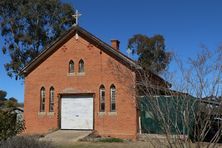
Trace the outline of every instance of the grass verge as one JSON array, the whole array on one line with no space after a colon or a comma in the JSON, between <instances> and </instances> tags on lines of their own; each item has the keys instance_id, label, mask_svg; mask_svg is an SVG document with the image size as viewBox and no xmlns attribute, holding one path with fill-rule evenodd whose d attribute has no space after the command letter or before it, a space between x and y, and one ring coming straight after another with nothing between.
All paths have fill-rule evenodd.
<instances>
[{"instance_id":1,"label":"grass verge","mask_svg":"<svg viewBox=\"0 0 222 148\"><path fill-rule=\"evenodd\" d=\"M122 143L124 142L124 140L119 138L102 138L97 141L98 142L104 142L111 143L115 142Z\"/></svg>"}]
</instances>

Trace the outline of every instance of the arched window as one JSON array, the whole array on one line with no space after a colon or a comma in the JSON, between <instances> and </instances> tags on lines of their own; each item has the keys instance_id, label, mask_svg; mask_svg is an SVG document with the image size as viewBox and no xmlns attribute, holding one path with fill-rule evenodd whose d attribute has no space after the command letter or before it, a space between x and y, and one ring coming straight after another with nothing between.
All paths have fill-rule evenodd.
<instances>
[{"instance_id":1,"label":"arched window","mask_svg":"<svg viewBox=\"0 0 222 148\"><path fill-rule=\"evenodd\" d=\"M49 105L49 112L54 112L54 88L52 87L50 88L50 92Z\"/></svg>"},{"instance_id":2,"label":"arched window","mask_svg":"<svg viewBox=\"0 0 222 148\"><path fill-rule=\"evenodd\" d=\"M105 112L105 89L104 85L101 85L99 90L100 98L100 106L99 111L101 112Z\"/></svg>"},{"instance_id":3,"label":"arched window","mask_svg":"<svg viewBox=\"0 0 222 148\"><path fill-rule=\"evenodd\" d=\"M45 89L43 86L40 91L40 112L45 112Z\"/></svg>"},{"instance_id":4,"label":"arched window","mask_svg":"<svg viewBox=\"0 0 222 148\"><path fill-rule=\"evenodd\" d=\"M69 73L74 73L74 62L71 60L69 63Z\"/></svg>"},{"instance_id":5,"label":"arched window","mask_svg":"<svg viewBox=\"0 0 222 148\"><path fill-rule=\"evenodd\" d=\"M115 112L116 110L116 87L113 85L111 85L110 90L110 101L111 103L110 106L111 104L110 109L111 112Z\"/></svg>"},{"instance_id":6,"label":"arched window","mask_svg":"<svg viewBox=\"0 0 222 148\"><path fill-rule=\"evenodd\" d=\"M81 59L79 62L79 73L84 73L84 61Z\"/></svg>"}]
</instances>

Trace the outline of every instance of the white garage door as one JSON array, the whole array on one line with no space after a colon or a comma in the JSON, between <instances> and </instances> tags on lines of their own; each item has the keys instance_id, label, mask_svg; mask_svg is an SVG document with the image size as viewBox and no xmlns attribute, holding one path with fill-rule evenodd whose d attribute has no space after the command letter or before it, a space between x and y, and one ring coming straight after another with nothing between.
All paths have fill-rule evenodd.
<instances>
[{"instance_id":1,"label":"white garage door","mask_svg":"<svg viewBox=\"0 0 222 148\"><path fill-rule=\"evenodd\" d=\"M61 100L61 129L93 129L93 99L92 97L70 96L63 96Z\"/></svg>"}]
</instances>

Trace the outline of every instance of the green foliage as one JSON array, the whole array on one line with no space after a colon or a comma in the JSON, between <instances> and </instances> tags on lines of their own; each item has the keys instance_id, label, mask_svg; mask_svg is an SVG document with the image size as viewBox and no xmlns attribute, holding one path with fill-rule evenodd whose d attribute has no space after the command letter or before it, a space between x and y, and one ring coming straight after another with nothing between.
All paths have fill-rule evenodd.
<instances>
[{"instance_id":1,"label":"green foliage","mask_svg":"<svg viewBox=\"0 0 222 148\"><path fill-rule=\"evenodd\" d=\"M138 62L144 69L145 70L149 71L150 70L155 73L160 73L166 70L169 63L170 63L171 59L171 53L165 51L165 41L163 36L161 35L156 35L152 37L149 37L145 35L137 34L130 38L128 42L128 48L130 48L135 54L136 52L139 57L138 60Z\"/></svg>"},{"instance_id":2,"label":"green foliage","mask_svg":"<svg viewBox=\"0 0 222 148\"><path fill-rule=\"evenodd\" d=\"M10 108L19 106L18 102L16 98L12 97L8 99L6 98L7 94L7 92L2 90L0 90L0 108Z\"/></svg>"},{"instance_id":3,"label":"green foliage","mask_svg":"<svg viewBox=\"0 0 222 148\"><path fill-rule=\"evenodd\" d=\"M13 97L9 98L6 102L5 100L5 107L8 108L12 108L18 106L17 103L18 105L17 99L16 99Z\"/></svg>"},{"instance_id":4,"label":"green foliage","mask_svg":"<svg viewBox=\"0 0 222 148\"><path fill-rule=\"evenodd\" d=\"M0 100L6 100L7 92L6 91L0 90Z\"/></svg>"},{"instance_id":5,"label":"green foliage","mask_svg":"<svg viewBox=\"0 0 222 148\"><path fill-rule=\"evenodd\" d=\"M5 64L5 68L7 72L7 74L11 77L15 76L15 78L23 78L19 74L21 69L28 63L34 59L46 46L57 38L67 30L69 29L74 22L74 18L72 16L74 13L72 6L68 4L60 2L60 0L12 0L0 0L0 26L1 34L4 39L4 44L2 50L4 54L9 54L10 58L9 62Z\"/></svg>"},{"instance_id":6,"label":"green foliage","mask_svg":"<svg viewBox=\"0 0 222 148\"><path fill-rule=\"evenodd\" d=\"M24 121L20 119L17 119L17 115L13 110L17 105L17 99L16 99L12 97L7 100L6 98L7 94L7 92L2 90L0 90L0 106L1 110L0 111L0 140L6 140L6 139L15 135L23 131L24 127Z\"/></svg>"},{"instance_id":7,"label":"green foliage","mask_svg":"<svg viewBox=\"0 0 222 148\"><path fill-rule=\"evenodd\" d=\"M17 103L17 99L13 97L12 97L7 100Z\"/></svg>"},{"instance_id":8,"label":"green foliage","mask_svg":"<svg viewBox=\"0 0 222 148\"><path fill-rule=\"evenodd\" d=\"M8 110L9 111L4 111L0 110L0 141L3 140L5 140L16 135L20 133L24 130L25 126L24 125L24 121L20 119L17 119L17 114L12 111Z\"/></svg>"},{"instance_id":9,"label":"green foliage","mask_svg":"<svg viewBox=\"0 0 222 148\"><path fill-rule=\"evenodd\" d=\"M7 108L12 108L17 106L17 103L13 101L9 100L8 100L4 102L4 107Z\"/></svg>"},{"instance_id":10,"label":"green foliage","mask_svg":"<svg viewBox=\"0 0 222 148\"><path fill-rule=\"evenodd\" d=\"M98 142L105 142L109 143L116 142L120 142L120 143L125 141L123 139L115 138L101 138L103 139L99 139Z\"/></svg>"},{"instance_id":11,"label":"green foliage","mask_svg":"<svg viewBox=\"0 0 222 148\"><path fill-rule=\"evenodd\" d=\"M0 142L0 148L53 148L54 146L49 142L41 141L37 139L39 138L35 137L31 136L32 137L24 136L17 136L12 138L11 138L5 141Z\"/></svg>"},{"instance_id":12,"label":"green foliage","mask_svg":"<svg viewBox=\"0 0 222 148\"><path fill-rule=\"evenodd\" d=\"M4 104L4 103L7 99L6 100L7 92L6 91L0 90L0 106L1 108Z\"/></svg>"}]
</instances>

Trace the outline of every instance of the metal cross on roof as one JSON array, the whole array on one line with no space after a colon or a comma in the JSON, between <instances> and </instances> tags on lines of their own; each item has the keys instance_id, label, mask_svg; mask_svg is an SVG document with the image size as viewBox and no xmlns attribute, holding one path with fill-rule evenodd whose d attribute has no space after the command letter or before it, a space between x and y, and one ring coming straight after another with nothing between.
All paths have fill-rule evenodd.
<instances>
[{"instance_id":1,"label":"metal cross on roof","mask_svg":"<svg viewBox=\"0 0 222 148\"><path fill-rule=\"evenodd\" d=\"M79 13L78 10L76 10L74 15L72 15L76 20L75 24L73 25L76 26L78 25L79 18L82 14Z\"/></svg>"}]
</instances>

